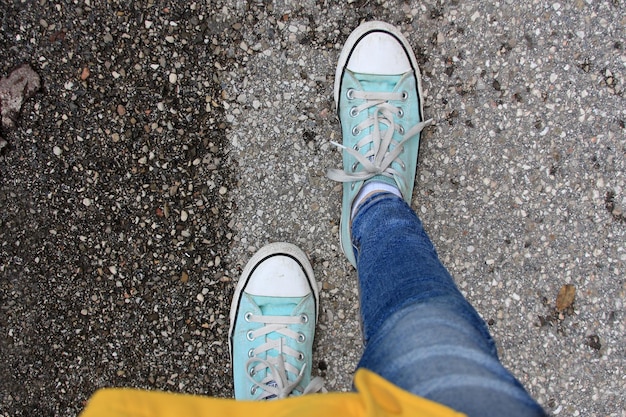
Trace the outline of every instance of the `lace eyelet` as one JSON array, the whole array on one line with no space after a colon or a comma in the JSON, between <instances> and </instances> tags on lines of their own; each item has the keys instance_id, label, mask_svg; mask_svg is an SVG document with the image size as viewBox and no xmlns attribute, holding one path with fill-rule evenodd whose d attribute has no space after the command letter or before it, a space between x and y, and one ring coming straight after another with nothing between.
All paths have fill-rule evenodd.
<instances>
[{"instance_id":1,"label":"lace eyelet","mask_svg":"<svg viewBox=\"0 0 626 417\"><path fill-rule=\"evenodd\" d=\"M400 118L403 118L404 114L404 112L402 108L398 108L397 116Z\"/></svg>"},{"instance_id":2,"label":"lace eyelet","mask_svg":"<svg viewBox=\"0 0 626 417\"><path fill-rule=\"evenodd\" d=\"M354 150L358 152L359 151L359 147L356 143L353 147Z\"/></svg>"},{"instance_id":3,"label":"lace eyelet","mask_svg":"<svg viewBox=\"0 0 626 417\"><path fill-rule=\"evenodd\" d=\"M302 314L300 317L301 324L302 323L308 323L309 320L307 315L306 314Z\"/></svg>"},{"instance_id":4,"label":"lace eyelet","mask_svg":"<svg viewBox=\"0 0 626 417\"><path fill-rule=\"evenodd\" d=\"M255 339L255 337L253 335L253 331L251 330L246 333L246 337L248 341L254 341Z\"/></svg>"},{"instance_id":5,"label":"lace eyelet","mask_svg":"<svg viewBox=\"0 0 626 417\"><path fill-rule=\"evenodd\" d=\"M298 361L304 361L305 356L304 355L303 353L299 352L297 358Z\"/></svg>"},{"instance_id":6,"label":"lace eyelet","mask_svg":"<svg viewBox=\"0 0 626 417\"><path fill-rule=\"evenodd\" d=\"M359 112L356 106L351 108L349 113L352 118L357 117L359 114Z\"/></svg>"},{"instance_id":7,"label":"lace eyelet","mask_svg":"<svg viewBox=\"0 0 626 417\"><path fill-rule=\"evenodd\" d=\"M403 127L403 126L400 125L398 128L398 132L400 135L404 135L405 131Z\"/></svg>"},{"instance_id":8,"label":"lace eyelet","mask_svg":"<svg viewBox=\"0 0 626 417\"><path fill-rule=\"evenodd\" d=\"M401 100L404 101L406 101L407 100L409 95L407 91L403 91L401 96Z\"/></svg>"},{"instance_id":9,"label":"lace eyelet","mask_svg":"<svg viewBox=\"0 0 626 417\"><path fill-rule=\"evenodd\" d=\"M250 368L248 373L249 373L250 376L253 377L255 376L256 372L254 368Z\"/></svg>"},{"instance_id":10,"label":"lace eyelet","mask_svg":"<svg viewBox=\"0 0 626 417\"><path fill-rule=\"evenodd\" d=\"M354 172L355 172L357 167L358 167L358 162L354 162L351 167L351 171Z\"/></svg>"},{"instance_id":11,"label":"lace eyelet","mask_svg":"<svg viewBox=\"0 0 626 417\"><path fill-rule=\"evenodd\" d=\"M359 130L358 126L354 126L356 127L353 127L352 131L352 135L354 136L358 136L360 134L360 130Z\"/></svg>"},{"instance_id":12,"label":"lace eyelet","mask_svg":"<svg viewBox=\"0 0 626 417\"><path fill-rule=\"evenodd\" d=\"M306 336L302 333L298 333L298 337L297 339L298 343L304 343L306 340Z\"/></svg>"},{"instance_id":13,"label":"lace eyelet","mask_svg":"<svg viewBox=\"0 0 626 417\"><path fill-rule=\"evenodd\" d=\"M255 395L257 391L257 386L251 386L250 390L250 394L253 395Z\"/></svg>"},{"instance_id":14,"label":"lace eyelet","mask_svg":"<svg viewBox=\"0 0 626 417\"><path fill-rule=\"evenodd\" d=\"M355 184L353 181L351 184L351 190L354 190L355 186Z\"/></svg>"},{"instance_id":15,"label":"lace eyelet","mask_svg":"<svg viewBox=\"0 0 626 417\"><path fill-rule=\"evenodd\" d=\"M354 99L354 89L351 88L346 91L346 97L350 100Z\"/></svg>"},{"instance_id":16,"label":"lace eyelet","mask_svg":"<svg viewBox=\"0 0 626 417\"><path fill-rule=\"evenodd\" d=\"M247 312L246 314L245 312L244 319L246 322L250 322L251 316L252 318L252 314L251 312Z\"/></svg>"}]
</instances>

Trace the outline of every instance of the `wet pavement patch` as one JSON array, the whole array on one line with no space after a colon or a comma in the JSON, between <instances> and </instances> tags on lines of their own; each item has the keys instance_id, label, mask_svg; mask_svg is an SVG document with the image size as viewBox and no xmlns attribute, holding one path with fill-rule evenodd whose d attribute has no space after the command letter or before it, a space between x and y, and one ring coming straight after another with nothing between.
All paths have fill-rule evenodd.
<instances>
[{"instance_id":1,"label":"wet pavement patch","mask_svg":"<svg viewBox=\"0 0 626 417\"><path fill-rule=\"evenodd\" d=\"M0 48L11 53L0 69L6 75L14 64L27 59L35 63L46 89L23 104L19 127L8 134L0 165L0 363L0 415L71 415L77 413L94 390L102 386L130 386L211 394L218 387L228 392L228 353L224 329L230 301L230 280L223 262L231 240L232 193L237 183L228 159L224 113L220 98L222 87L214 66L228 67L228 62L215 46L220 40L213 10L180 6L138 8L131 4L110 5L106 12L85 5L55 8L32 3L3 7L6 16ZM25 48L5 48L11 41L33 36ZM39 85L25 81L19 91L27 98ZM18 107L6 115L7 123L15 121ZM2 92L3 125L8 101ZM16 80L9 75L0 86Z\"/></svg>"}]
</instances>

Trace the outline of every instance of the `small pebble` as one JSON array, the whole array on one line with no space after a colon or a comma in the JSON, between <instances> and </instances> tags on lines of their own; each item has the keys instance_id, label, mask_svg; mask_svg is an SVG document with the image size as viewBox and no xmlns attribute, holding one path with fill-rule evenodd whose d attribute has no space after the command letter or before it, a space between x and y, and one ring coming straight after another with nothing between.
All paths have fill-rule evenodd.
<instances>
[{"instance_id":1,"label":"small pebble","mask_svg":"<svg viewBox=\"0 0 626 417\"><path fill-rule=\"evenodd\" d=\"M82 70L81 74L80 76L81 80L85 81L90 75L90 71L88 67L84 67Z\"/></svg>"}]
</instances>

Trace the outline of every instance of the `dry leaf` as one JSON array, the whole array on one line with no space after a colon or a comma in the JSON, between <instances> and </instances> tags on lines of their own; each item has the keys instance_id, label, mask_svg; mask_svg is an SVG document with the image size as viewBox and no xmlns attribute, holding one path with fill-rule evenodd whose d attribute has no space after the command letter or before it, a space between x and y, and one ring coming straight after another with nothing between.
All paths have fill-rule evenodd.
<instances>
[{"instance_id":1,"label":"dry leaf","mask_svg":"<svg viewBox=\"0 0 626 417\"><path fill-rule=\"evenodd\" d=\"M184 271L183 271L181 275L180 280L183 283L187 283L189 279L188 273Z\"/></svg>"},{"instance_id":2,"label":"dry leaf","mask_svg":"<svg viewBox=\"0 0 626 417\"><path fill-rule=\"evenodd\" d=\"M574 303L576 291L574 285L567 284L562 286L557 296L556 303L556 307L558 311L562 311L570 307Z\"/></svg>"},{"instance_id":3,"label":"dry leaf","mask_svg":"<svg viewBox=\"0 0 626 417\"><path fill-rule=\"evenodd\" d=\"M36 72L26 64L15 69L5 78L0 79L0 111L2 122L2 126L6 129L14 128L20 110L24 101L32 96L40 88L41 82L40 78Z\"/></svg>"}]
</instances>

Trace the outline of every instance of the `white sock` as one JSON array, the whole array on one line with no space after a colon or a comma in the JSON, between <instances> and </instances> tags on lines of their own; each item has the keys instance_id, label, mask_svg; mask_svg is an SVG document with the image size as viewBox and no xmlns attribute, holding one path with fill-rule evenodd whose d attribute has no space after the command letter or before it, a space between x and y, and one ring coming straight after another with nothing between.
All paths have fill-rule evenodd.
<instances>
[{"instance_id":1,"label":"white sock","mask_svg":"<svg viewBox=\"0 0 626 417\"><path fill-rule=\"evenodd\" d=\"M355 218L354 217L360 205L366 197L370 194L374 192L381 192L390 193L402 197L402 196L398 188L392 185L385 182L376 181L372 181L365 184L361 189L353 201L351 213L351 218Z\"/></svg>"}]
</instances>

